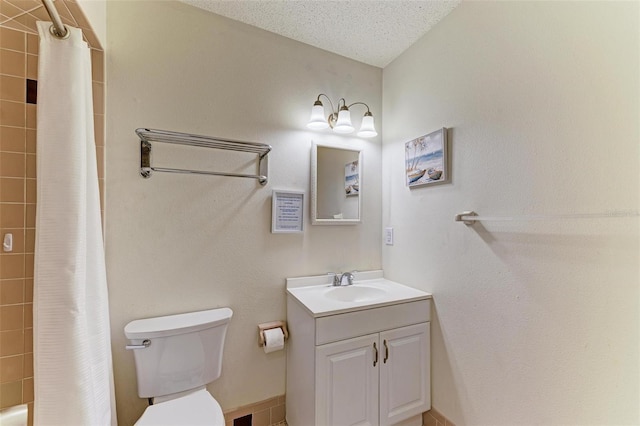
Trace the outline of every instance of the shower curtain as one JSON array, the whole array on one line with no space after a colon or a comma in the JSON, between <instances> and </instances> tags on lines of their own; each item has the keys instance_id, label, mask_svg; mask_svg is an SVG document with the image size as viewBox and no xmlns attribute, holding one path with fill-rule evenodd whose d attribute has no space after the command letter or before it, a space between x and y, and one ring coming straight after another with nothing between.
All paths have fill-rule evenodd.
<instances>
[{"instance_id":1,"label":"shower curtain","mask_svg":"<svg viewBox=\"0 0 640 426\"><path fill-rule=\"evenodd\" d=\"M40 39L39 51L37 117L37 203L34 290L34 383L35 389L34 419L36 425L116 425L114 398L107 288L101 223L94 136L90 52L79 29L68 27L71 36L63 40L50 35L50 22L37 22Z\"/></svg>"}]
</instances>

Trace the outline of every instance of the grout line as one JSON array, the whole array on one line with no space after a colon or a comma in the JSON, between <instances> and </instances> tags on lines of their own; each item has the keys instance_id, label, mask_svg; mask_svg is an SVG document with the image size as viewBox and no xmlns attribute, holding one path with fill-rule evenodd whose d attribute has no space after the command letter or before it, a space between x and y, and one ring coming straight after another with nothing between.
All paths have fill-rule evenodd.
<instances>
[{"instance_id":1,"label":"grout line","mask_svg":"<svg viewBox=\"0 0 640 426\"><path fill-rule=\"evenodd\" d=\"M34 11L44 6L41 5L25 11L24 10L20 13L12 17L7 17L9 18L5 20L0 22L0 26L1 25L16 19L26 14L30 14L30 12ZM16 22L22 26L24 26L24 25L18 22ZM33 16L37 19L40 19L35 16Z\"/></svg>"}]
</instances>

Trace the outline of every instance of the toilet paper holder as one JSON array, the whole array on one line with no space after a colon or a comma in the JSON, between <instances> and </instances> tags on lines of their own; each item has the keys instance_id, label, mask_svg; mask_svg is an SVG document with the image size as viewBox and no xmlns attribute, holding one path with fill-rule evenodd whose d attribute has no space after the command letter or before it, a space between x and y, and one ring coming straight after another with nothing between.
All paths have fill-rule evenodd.
<instances>
[{"instance_id":1,"label":"toilet paper holder","mask_svg":"<svg viewBox=\"0 0 640 426\"><path fill-rule=\"evenodd\" d=\"M280 328L282 329L284 336L284 340L287 341L289 336L286 323L286 321L275 321L264 323L258 325L258 343L261 348L265 345L265 340L264 331L271 329Z\"/></svg>"}]
</instances>

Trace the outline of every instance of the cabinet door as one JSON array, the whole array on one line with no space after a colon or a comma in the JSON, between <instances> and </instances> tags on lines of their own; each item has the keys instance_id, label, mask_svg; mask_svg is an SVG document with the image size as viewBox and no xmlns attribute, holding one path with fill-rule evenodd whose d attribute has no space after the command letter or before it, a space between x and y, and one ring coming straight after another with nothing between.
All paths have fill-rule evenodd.
<instances>
[{"instance_id":1,"label":"cabinet door","mask_svg":"<svg viewBox=\"0 0 640 426\"><path fill-rule=\"evenodd\" d=\"M316 425L346 426L351 425L378 425L378 408L379 362L380 364L378 334L373 334L316 347Z\"/></svg>"},{"instance_id":2,"label":"cabinet door","mask_svg":"<svg viewBox=\"0 0 640 426\"><path fill-rule=\"evenodd\" d=\"M379 333L381 345L380 352L381 359L380 368L380 425L391 425L415 415L429 410L431 405L430 384L430 332L429 323L423 323Z\"/></svg>"}]
</instances>

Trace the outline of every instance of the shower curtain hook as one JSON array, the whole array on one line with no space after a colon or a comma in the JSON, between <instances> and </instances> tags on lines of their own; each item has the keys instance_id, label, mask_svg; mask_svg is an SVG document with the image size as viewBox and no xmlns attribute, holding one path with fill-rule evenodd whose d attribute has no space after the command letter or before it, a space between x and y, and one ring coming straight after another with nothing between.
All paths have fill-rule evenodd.
<instances>
[{"instance_id":1,"label":"shower curtain hook","mask_svg":"<svg viewBox=\"0 0 640 426\"><path fill-rule=\"evenodd\" d=\"M66 27L61 19L59 14L52 1L53 0L41 0L44 7L51 18L52 24L49 30L51 34L57 38L61 39L65 39L69 37L70 31Z\"/></svg>"},{"instance_id":2,"label":"shower curtain hook","mask_svg":"<svg viewBox=\"0 0 640 426\"><path fill-rule=\"evenodd\" d=\"M61 36L55 26L55 25L52 24L49 29L49 32L55 37L59 39L66 39L70 36L70 31L65 27L67 26L62 26L65 32Z\"/></svg>"}]
</instances>

